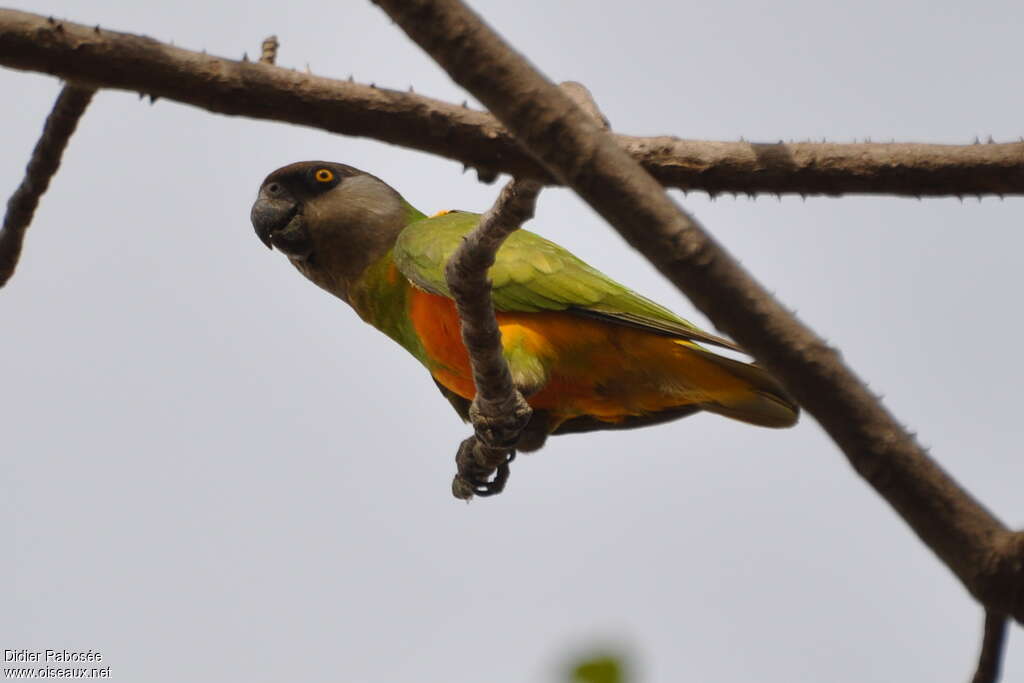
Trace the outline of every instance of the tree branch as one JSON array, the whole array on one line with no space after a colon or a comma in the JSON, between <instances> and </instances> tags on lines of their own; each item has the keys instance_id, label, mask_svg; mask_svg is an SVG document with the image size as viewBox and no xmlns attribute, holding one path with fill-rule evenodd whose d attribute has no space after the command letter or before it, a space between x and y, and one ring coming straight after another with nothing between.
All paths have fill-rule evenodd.
<instances>
[{"instance_id":1,"label":"tree branch","mask_svg":"<svg viewBox=\"0 0 1024 683\"><path fill-rule=\"evenodd\" d=\"M482 216L478 225L464 240L446 266L446 280L458 311L463 342L469 353L476 394L469 412L476 434L461 444L456 460L460 468L453 482L453 494L459 499L469 499L474 494L491 495L502 490L508 478L509 444L516 444L533 412L513 382L508 365L504 357L500 331L493 306L491 283L487 275L501 246L508 237L534 216L536 201L543 186L539 181L528 179L513 179L505 186L492 208ZM583 84L569 81L559 86L606 131L610 125ZM485 484L495 470L497 486ZM507 444L496 448L491 444Z\"/></svg>"},{"instance_id":2,"label":"tree branch","mask_svg":"<svg viewBox=\"0 0 1024 683\"><path fill-rule=\"evenodd\" d=\"M94 90L68 85L63 87L51 112L46 119L42 133L34 149L22 181L9 200L0 235L0 287L4 286L13 274L19 261L25 233L30 224L41 197L47 189L53 176L58 170L63 152L81 117L94 94Z\"/></svg>"},{"instance_id":3,"label":"tree branch","mask_svg":"<svg viewBox=\"0 0 1024 683\"><path fill-rule=\"evenodd\" d=\"M558 182L517 145L514 139L491 115L410 93L318 77L262 63L228 60L171 46L149 38L64 22L14 10L0 10L0 65L51 74L72 82L144 93L196 106L216 113L282 121L347 135L362 136L443 156L481 170L483 177L492 178L499 172ZM912 196L985 195L1024 195L1024 142L968 145L706 142L664 137L647 138L619 135L615 139L663 185L688 190L745 194L886 194Z\"/></svg>"},{"instance_id":4,"label":"tree branch","mask_svg":"<svg viewBox=\"0 0 1024 683\"><path fill-rule=\"evenodd\" d=\"M533 217L537 197L543 186L537 181L513 179L503 189L492 208L483 215L478 225L464 240L446 266L445 275L459 314L463 342L469 353L476 393L469 413L476 433L461 444L457 458L459 470L453 482L453 493L457 498L468 499L474 494L487 495L500 492L508 476L508 462L516 442L529 421L532 411L514 384L508 365L504 358L500 332L493 307L488 270L494 265L496 253L507 237ZM485 483L495 469L497 486L489 487Z\"/></svg>"},{"instance_id":5,"label":"tree branch","mask_svg":"<svg viewBox=\"0 0 1024 683\"><path fill-rule=\"evenodd\" d=\"M1005 616L986 611L982 646L976 671L972 679L972 683L996 683L999 679L1007 628L1007 620Z\"/></svg>"},{"instance_id":6,"label":"tree branch","mask_svg":"<svg viewBox=\"0 0 1024 683\"><path fill-rule=\"evenodd\" d=\"M844 452L853 467L882 495L986 608L1024 621L1024 534L1012 534L938 466L869 391L832 348L784 308L662 190L652 178L559 89L541 75L458 0L374 0L459 83L483 102L551 173L570 186L683 291L720 328L730 334L782 380L800 403L814 415Z\"/></svg>"}]
</instances>

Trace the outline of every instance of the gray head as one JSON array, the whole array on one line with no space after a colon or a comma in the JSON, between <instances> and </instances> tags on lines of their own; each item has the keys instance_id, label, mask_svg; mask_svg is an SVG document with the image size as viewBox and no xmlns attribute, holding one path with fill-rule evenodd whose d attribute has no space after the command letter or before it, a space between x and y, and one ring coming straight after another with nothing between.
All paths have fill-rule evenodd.
<instances>
[{"instance_id":1,"label":"gray head","mask_svg":"<svg viewBox=\"0 0 1024 683\"><path fill-rule=\"evenodd\" d=\"M375 176L343 164L320 161L308 161L290 164L271 173L262 184L251 211L251 219L257 235L269 247L282 251L299 270L318 285L346 300L349 286L370 265L391 249L399 233L417 213L395 190Z\"/></svg>"}]
</instances>

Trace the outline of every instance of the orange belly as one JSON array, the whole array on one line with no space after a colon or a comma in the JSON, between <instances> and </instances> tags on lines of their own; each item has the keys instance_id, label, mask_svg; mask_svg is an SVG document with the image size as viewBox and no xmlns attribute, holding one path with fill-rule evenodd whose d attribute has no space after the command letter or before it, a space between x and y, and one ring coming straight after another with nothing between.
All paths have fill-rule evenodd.
<instances>
[{"instance_id":1,"label":"orange belly","mask_svg":"<svg viewBox=\"0 0 1024 683\"><path fill-rule=\"evenodd\" d=\"M673 407L719 400L749 391L749 385L693 351L692 343L622 325L560 312L520 313L497 312L497 318L514 376L518 357L541 363L547 371L548 382L527 400L534 409L547 410L562 420L586 414L611 423L631 416L653 413ZM458 315L452 300L414 289L409 303L412 322L431 362L431 373L443 386L463 397L471 400L475 392L468 355L461 339Z\"/></svg>"}]
</instances>

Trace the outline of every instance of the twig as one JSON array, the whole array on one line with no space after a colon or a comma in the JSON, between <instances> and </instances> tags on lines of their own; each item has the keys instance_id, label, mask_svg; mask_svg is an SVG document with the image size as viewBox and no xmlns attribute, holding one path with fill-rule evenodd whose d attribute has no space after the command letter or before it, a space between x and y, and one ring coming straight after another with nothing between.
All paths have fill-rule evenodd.
<instances>
[{"instance_id":1,"label":"twig","mask_svg":"<svg viewBox=\"0 0 1024 683\"><path fill-rule=\"evenodd\" d=\"M279 41L275 35L271 35L264 40L261 45L261 56L258 62L265 64L274 65L277 57L277 51L279 47Z\"/></svg>"},{"instance_id":2,"label":"twig","mask_svg":"<svg viewBox=\"0 0 1024 683\"><path fill-rule=\"evenodd\" d=\"M502 490L508 478L509 444L515 444L533 412L515 385L502 352L501 337L493 306L491 283L486 273L495 262L497 252L507 237L533 217L537 198L543 186L538 180L514 179L506 184L492 208L482 216L480 223L464 240L446 266L446 280L459 314L463 341L469 354L477 394L469 411L476 435L462 442L456 458L459 469L453 482L453 494L459 499L468 499L475 495L492 495ZM586 86L570 80L559 86L606 131L610 126ZM497 485L487 482L493 471ZM507 444L496 448L490 444Z\"/></svg>"},{"instance_id":3,"label":"twig","mask_svg":"<svg viewBox=\"0 0 1024 683\"><path fill-rule=\"evenodd\" d=\"M786 310L689 216L667 196L664 190L610 137L464 5L455 0L375 0L422 47L456 80L486 105L551 173L575 190L672 281L721 329L727 332L779 378L803 406L815 416L846 455L853 467L881 494L985 607L1024 621L1024 534L1012 534L936 464L824 341Z\"/></svg>"},{"instance_id":4,"label":"twig","mask_svg":"<svg viewBox=\"0 0 1024 683\"><path fill-rule=\"evenodd\" d=\"M514 452L514 445L533 412L514 384L508 365L502 354L501 336L491 298L492 288L487 273L495 261L496 252L508 236L533 217L537 197L543 186L537 180L513 179L503 189L495 203L482 217L479 224L464 240L446 266L445 275L459 314L463 342L469 352L476 392L470 411L476 434L462 443L456 459L460 469L453 482L453 494L459 499L468 499L475 495L490 495L501 491L508 476L508 463ZM494 485L488 485L487 480L498 469Z\"/></svg>"},{"instance_id":5,"label":"twig","mask_svg":"<svg viewBox=\"0 0 1024 683\"><path fill-rule=\"evenodd\" d=\"M592 94L583 84L573 81L561 82L559 86L579 108L591 118L598 126L601 130L610 131L610 122L598 106Z\"/></svg>"},{"instance_id":6,"label":"twig","mask_svg":"<svg viewBox=\"0 0 1024 683\"><path fill-rule=\"evenodd\" d=\"M70 81L149 94L197 106L213 112L282 121L347 135L363 136L443 156L481 170L490 178L502 171L514 177L538 177L548 183L559 183L515 142L514 138L491 115L415 94L315 76L265 64L229 60L187 50L136 35L110 31L13 10L0 10L0 65L52 74ZM1024 195L1024 142L967 145L714 142L618 135L615 139L664 186L712 193L834 195L852 193L918 196L987 195Z\"/></svg>"},{"instance_id":7,"label":"twig","mask_svg":"<svg viewBox=\"0 0 1024 683\"><path fill-rule=\"evenodd\" d=\"M12 277L20 258L24 237L41 197L47 189L53 176L58 170L63 152L81 117L96 91L72 85L64 85L44 125L43 131L32 153L24 178L9 200L0 234L0 288Z\"/></svg>"},{"instance_id":8,"label":"twig","mask_svg":"<svg viewBox=\"0 0 1024 683\"><path fill-rule=\"evenodd\" d=\"M987 612L985 616L983 642L976 671L972 679L972 683L995 683L999 680L1007 628L1007 618L1003 615Z\"/></svg>"}]
</instances>

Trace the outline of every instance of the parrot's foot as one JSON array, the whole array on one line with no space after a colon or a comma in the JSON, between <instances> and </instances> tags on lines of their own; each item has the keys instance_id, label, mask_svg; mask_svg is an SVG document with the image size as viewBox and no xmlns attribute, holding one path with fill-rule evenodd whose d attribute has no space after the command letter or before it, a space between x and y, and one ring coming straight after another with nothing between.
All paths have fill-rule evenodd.
<instances>
[{"instance_id":1,"label":"parrot's foot","mask_svg":"<svg viewBox=\"0 0 1024 683\"><path fill-rule=\"evenodd\" d=\"M510 472L509 464L515 459L516 450L491 448L483 444L479 438L474 435L464 440L460 445L456 458L458 471L452 483L452 492L455 497L462 500L468 500L475 496L486 497L501 493L507 482Z\"/></svg>"},{"instance_id":2,"label":"parrot's foot","mask_svg":"<svg viewBox=\"0 0 1024 683\"><path fill-rule=\"evenodd\" d=\"M474 428L474 435L464 440L460 445L456 456L457 472L452 484L453 496L466 501L475 496L491 496L502 492L510 475L509 464L515 458L517 445L532 416L532 410L519 391L515 390L511 403L485 403L482 407L475 398L469 408L469 418Z\"/></svg>"},{"instance_id":3,"label":"parrot's foot","mask_svg":"<svg viewBox=\"0 0 1024 683\"><path fill-rule=\"evenodd\" d=\"M503 406L487 405L481 407L476 398L469 406L469 419L474 428L475 435L485 448L510 450L516 448L519 438L530 421L532 409L517 389L514 393L512 404Z\"/></svg>"}]
</instances>

